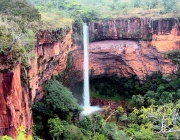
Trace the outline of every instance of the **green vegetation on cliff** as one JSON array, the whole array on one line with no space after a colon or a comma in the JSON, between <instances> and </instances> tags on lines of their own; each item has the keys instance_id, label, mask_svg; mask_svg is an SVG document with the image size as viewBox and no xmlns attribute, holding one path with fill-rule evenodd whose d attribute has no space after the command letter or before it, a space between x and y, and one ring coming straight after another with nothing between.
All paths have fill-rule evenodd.
<instances>
[{"instance_id":1,"label":"green vegetation on cliff","mask_svg":"<svg viewBox=\"0 0 180 140\"><path fill-rule=\"evenodd\" d=\"M0 22L0 58L1 58L0 62L2 65L6 65L7 69L11 69L15 66L17 62L23 62L21 63L25 66L29 65L27 63L29 59L31 59L33 56L32 50L34 49L35 41L35 35L37 27L36 26L40 18L40 15L37 9L35 9L32 5L27 2L23 0L15 0L17 1L9 0L1 0L0 3L1 7L0 8L0 17L1 15Z\"/></svg>"}]
</instances>

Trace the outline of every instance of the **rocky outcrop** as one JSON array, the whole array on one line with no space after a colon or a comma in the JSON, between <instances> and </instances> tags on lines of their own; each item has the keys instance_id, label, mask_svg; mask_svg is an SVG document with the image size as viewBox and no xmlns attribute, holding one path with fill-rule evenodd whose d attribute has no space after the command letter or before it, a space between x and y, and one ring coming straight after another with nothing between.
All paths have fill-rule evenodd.
<instances>
[{"instance_id":1,"label":"rocky outcrop","mask_svg":"<svg viewBox=\"0 0 180 140\"><path fill-rule=\"evenodd\" d=\"M73 48L72 43L71 34L72 36L72 30L66 30L62 33L62 30L58 30L55 35L55 32L51 33L43 32L41 36L42 36L40 40L38 37L37 41L38 40L36 48L37 48L37 67L38 73L36 74L38 77L38 87L36 90L36 97L35 102L41 100L44 94L43 93L43 87L42 85L45 81L50 79L52 75L56 75L63 71L66 67L66 62L68 55L68 53L74 50L76 48ZM50 39L50 36L52 36L57 39L58 36L62 36L60 35L64 33L64 37L58 40L53 41L53 40Z\"/></svg>"},{"instance_id":2,"label":"rocky outcrop","mask_svg":"<svg viewBox=\"0 0 180 140\"><path fill-rule=\"evenodd\" d=\"M165 75L169 75L171 73L176 71L177 70L177 66L172 63L171 60L167 59L164 58L164 51L163 53L159 51L158 50L155 46L152 46L150 42L140 41L140 42L124 40L108 40L104 41L98 41L91 43L90 42L89 51L89 66L90 76L93 78L110 76L111 75L117 75L120 77L129 77L133 75L137 75L142 81L146 74L150 74L154 72L160 71L161 72ZM82 52L79 51L77 57L78 57L76 66L82 71L82 68L83 60ZM173 48L166 46L166 51L172 50Z\"/></svg>"},{"instance_id":3,"label":"rocky outcrop","mask_svg":"<svg viewBox=\"0 0 180 140\"><path fill-rule=\"evenodd\" d=\"M37 43L35 47L34 52L35 56L33 60L31 60L31 66L27 69L21 67L20 63L16 64L15 68L10 70L10 68L2 65L0 65L0 107L0 140L2 135L8 135L16 138L19 126L24 126L26 129L28 134L32 134L32 124L33 126L32 113L31 108L33 103L38 101L42 99L43 95L43 85L42 85L45 81L50 79L52 75L56 75L64 70L66 66L66 62L69 51L70 53L74 49L72 46L71 36L72 32L71 30L66 30L58 29L60 30L50 32L46 31L40 33L37 37Z\"/></svg>"},{"instance_id":4,"label":"rocky outcrop","mask_svg":"<svg viewBox=\"0 0 180 140\"><path fill-rule=\"evenodd\" d=\"M173 34L177 36L179 34L178 25L178 20L170 18L168 19L162 19L142 18L120 18L122 19L109 20L105 21L101 21L97 22L89 23L90 39L91 41L108 40L126 39L137 40L152 40L152 35L161 35L170 34L172 31L172 29L175 29Z\"/></svg>"},{"instance_id":5,"label":"rocky outcrop","mask_svg":"<svg viewBox=\"0 0 180 140\"><path fill-rule=\"evenodd\" d=\"M128 77L132 75L136 75L142 80L145 76L146 74L150 74L154 72L161 71L163 74L168 75L173 72L176 71L176 67L171 61L164 58L164 54L161 53L156 49L157 48L146 42L139 42L123 40L112 40L110 41L102 41L91 43L89 48L90 64L90 68L91 76L95 77L100 76L116 75L116 74L120 77Z\"/></svg>"}]
</instances>

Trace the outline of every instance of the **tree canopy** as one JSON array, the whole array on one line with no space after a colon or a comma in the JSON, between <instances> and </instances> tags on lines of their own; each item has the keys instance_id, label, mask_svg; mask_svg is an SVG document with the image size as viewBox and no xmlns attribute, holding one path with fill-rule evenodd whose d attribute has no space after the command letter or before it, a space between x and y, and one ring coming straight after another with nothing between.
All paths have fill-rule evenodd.
<instances>
[{"instance_id":1,"label":"tree canopy","mask_svg":"<svg viewBox=\"0 0 180 140\"><path fill-rule=\"evenodd\" d=\"M32 52L30 52L34 49L35 41L35 33L37 29L36 25L35 23L39 21L41 16L40 15L38 10L31 4L24 0L1 0L0 3L1 7L0 8L0 17L1 15L0 22L0 33L1 31L0 38L0 44L1 46L0 53L4 60L2 63L6 63L6 65L9 65L13 67L16 62L18 61L22 62L23 66L27 65L27 60L32 58ZM10 59L9 55L10 57L11 55L13 59ZM4 59L8 57L9 60Z\"/></svg>"}]
</instances>

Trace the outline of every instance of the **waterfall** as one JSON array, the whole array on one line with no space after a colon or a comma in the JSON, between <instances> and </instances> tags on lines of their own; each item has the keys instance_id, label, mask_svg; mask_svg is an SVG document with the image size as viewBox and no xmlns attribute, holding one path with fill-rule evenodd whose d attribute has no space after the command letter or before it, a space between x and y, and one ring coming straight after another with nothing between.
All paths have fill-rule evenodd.
<instances>
[{"instance_id":1,"label":"waterfall","mask_svg":"<svg viewBox=\"0 0 180 140\"><path fill-rule=\"evenodd\" d=\"M88 53L89 55L88 50L89 40L88 27L86 23L83 23L83 36L84 52L84 95L83 93L84 105L86 107L90 107L90 100L89 85L89 58Z\"/></svg>"},{"instance_id":2,"label":"waterfall","mask_svg":"<svg viewBox=\"0 0 180 140\"><path fill-rule=\"evenodd\" d=\"M83 115L87 115L99 110L101 109L97 106L90 106L90 99L89 84L89 54L88 50L89 42L89 31L88 27L86 23L83 23L83 37L84 53L84 86L83 101L83 107L84 111L82 113Z\"/></svg>"}]
</instances>

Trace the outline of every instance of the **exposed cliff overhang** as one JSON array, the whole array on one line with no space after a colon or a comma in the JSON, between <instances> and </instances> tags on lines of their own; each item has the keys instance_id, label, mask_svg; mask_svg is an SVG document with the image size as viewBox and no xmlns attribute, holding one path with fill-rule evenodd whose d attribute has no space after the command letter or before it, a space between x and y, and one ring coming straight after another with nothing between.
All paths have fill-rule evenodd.
<instances>
[{"instance_id":1,"label":"exposed cliff overhang","mask_svg":"<svg viewBox=\"0 0 180 140\"><path fill-rule=\"evenodd\" d=\"M89 51L90 60L89 65L90 75L94 77L100 77L112 75L116 74L121 77L127 77L133 75L137 75L140 79L144 78L146 74L150 74L154 72L160 71L165 75L169 75L177 70L177 66L172 63L170 59L167 59L163 56L170 51L174 50L178 50L180 47L179 43L180 41L178 20L173 18L165 19L139 18L124 18L112 20L102 21L88 23L89 27L90 40ZM75 56L77 57L77 68L82 71L83 67L79 65L83 63L83 51L79 50Z\"/></svg>"},{"instance_id":2,"label":"exposed cliff overhang","mask_svg":"<svg viewBox=\"0 0 180 140\"><path fill-rule=\"evenodd\" d=\"M137 40L146 40L151 41L152 39L152 35L163 35L171 33L171 32L173 28L178 30L178 20L171 18L163 19L143 18L121 18L119 19L111 20L89 23L90 39L91 41L108 40L126 39ZM174 34L178 35L178 32L174 32Z\"/></svg>"},{"instance_id":3,"label":"exposed cliff overhang","mask_svg":"<svg viewBox=\"0 0 180 140\"><path fill-rule=\"evenodd\" d=\"M145 74L150 74L154 72L161 71L164 75L168 75L173 72L176 71L176 66L169 60L164 58L164 54L160 53L156 48L147 42L141 41L141 42L125 40L107 40L105 41L100 41L91 43L89 49L90 67L90 71L91 73L93 69L93 75L96 76L118 75L120 77L128 77L133 75L137 75L141 80L147 75Z\"/></svg>"}]
</instances>

